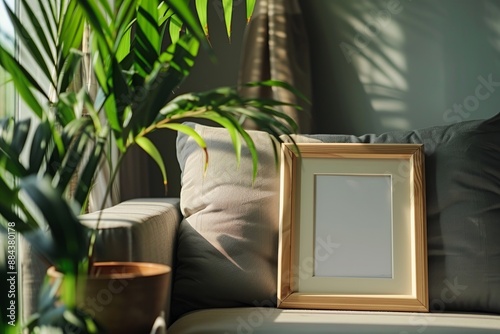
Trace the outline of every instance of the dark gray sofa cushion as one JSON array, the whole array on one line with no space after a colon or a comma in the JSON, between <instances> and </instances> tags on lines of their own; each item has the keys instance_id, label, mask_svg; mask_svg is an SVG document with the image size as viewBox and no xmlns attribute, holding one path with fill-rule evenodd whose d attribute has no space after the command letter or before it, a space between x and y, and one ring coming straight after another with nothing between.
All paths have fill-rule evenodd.
<instances>
[{"instance_id":1,"label":"dark gray sofa cushion","mask_svg":"<svg viewBox=\"0 0 500 334\"><path fill-rule=\"evenodd\" d=\"M397 131L379 135L366 135L358 137L349 135L323 135L297 136L297 142L385 143L424 143L425 158L427 221L428 239L429 287L430 308L436 311L476 311L500 313L500 114L489 120L462 122L447 126L441 126L412 131Z\"/></svg>"}]
</instances>

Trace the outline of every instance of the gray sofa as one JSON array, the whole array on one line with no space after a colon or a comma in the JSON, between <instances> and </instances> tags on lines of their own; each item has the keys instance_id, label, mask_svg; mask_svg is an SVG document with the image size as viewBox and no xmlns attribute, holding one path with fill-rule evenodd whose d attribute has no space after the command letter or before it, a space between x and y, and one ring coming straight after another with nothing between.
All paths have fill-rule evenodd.
<instances>
[{"instance_id":1,"label":"gray sofa","mask_svg":"<svg viewBox=\"0 0 500 334\"><path fill-rule=\"evenodd\" d=\"M458 333L492 333L500 330L500 174L500 114L488 120L471 121L410 131L396 131L379 135L297 135L295 141L305 143L416 143L424 145L425 157L428 269L430 313L365 312L303 310L283 310L275 308L277 279L277 238L279 218L279 173L275 167L271 141L265 133L256 131L250 133L258 149L259 159L258 175L254 181L251 177L252 168L250 154L244 149L240 164L235 161L231 141L225 130L190 124L207 142L209 160L208 169L204 172L204 155L193 140L184 135L178 135L177 152L182 173L181 208L184 219L179 226L176 269L172 298L173 305L171 333Z\"/></svg>"},{"instance_id":2,"label":"gray sofa","mask_svg":"<svg viewBox=\"0 0 500 334\"><path fill-rule=\"evenodd\" d=\"M345 135L296 136L298 142L327 142L424 143L426 162L430 313L276 309L277 263L277 239L279 215L279 180L268 135L259 131L250 132L259 150L259 165L257 179L252 179L251 157L244 148L239 165L235 160L231 141L225 130L190 124L208 143L209 165L205 172L203 151L187 136L179 135L177 145L178 156L182 171L181 199L140 199L126 202L105 211L100 244L106 242L106 248L98 248L99 259L149 261L168 264L174 267L171 296L166 309L169 334L208 333L437 333L500 333L500 168L500 115L489 120L465 122L443 127L358 137ZM96 214L83 216L84 223L90 226L95 222ZM26 272L33 272L34 262L23 265ZM26 281L25 291L31 291L34 285Z\"/></svg>"},{"instance_id":3,"label":"gray sofa","mask_svg":"<svg viewBox=\"0 0 500 334\"><path fill-rule=\"evenodd\" d=\"M191 312L177 319L168 329L168 334L249 333L372 333L409 333L468 333L498 333L500 329L500 316L480 313L460 313L456 312L426 313L303 310L284 310L275 308L272 303L261 302L252 307L210 308ZM99 250L99 259L104 260L150 261L172 265L175 269L176 235L182 222L179 206L180 199L138 199L124 202L112 208L105 210L101 236L101 240L106 242L107 248ZM35 261L29 261L24 263L25 273L32 273L36 266ZM84 216L85 223L91 226L95 219L95 214ZM25 292L27 288L33 290L33 286L26 286L30 281L24 281L25 301L30 294ZM167 315L169 307L176 308L175 304L170 305L170 301L165 307ZM27 270L26 265L32 268Z\"/></svg>"}]
</instances>

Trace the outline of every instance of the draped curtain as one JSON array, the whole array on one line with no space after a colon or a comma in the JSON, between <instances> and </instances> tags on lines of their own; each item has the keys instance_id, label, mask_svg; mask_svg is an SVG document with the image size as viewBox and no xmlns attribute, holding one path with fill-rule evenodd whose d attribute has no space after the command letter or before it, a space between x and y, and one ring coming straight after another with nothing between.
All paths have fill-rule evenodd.
<instances>
[{"instance_id":1,"label":"draped curtain","mask_svg":"<svg viewBox=\"0 0 500 334\"><path fill-rule=\"evenodd\" d=\"M240 75L240 82L260 81L269 79L283 81L289 83L311 100L311 81L308 37L298 0L257 0L256 8L252 19L246 31ZM283 88L275 87L271 89L257 88L244 89L243 94L249 96L256 96L264 98L272 98L301 106L302 110L292 107L283 107L283 111L290 116L297 122L301 133L310 133L312 128L311 105Z\"/></svg>"}]
</instances>

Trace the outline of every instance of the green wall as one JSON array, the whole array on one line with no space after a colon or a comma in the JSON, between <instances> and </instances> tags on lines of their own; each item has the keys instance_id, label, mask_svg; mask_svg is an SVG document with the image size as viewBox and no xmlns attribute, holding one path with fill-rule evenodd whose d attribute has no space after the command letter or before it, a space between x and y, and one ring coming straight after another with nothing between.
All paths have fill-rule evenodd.
<instances>
[{"instance_id":1,"label":"green wall","mask_svg":"<svg viewBox=\"0 0 500 334\"><path fill-rule=\"evenodd\" d=\"M487 117L498 113L500 104L500 0L301 0L308 30L312 54L314 105L315 118L322 121L316 123L316 132L340 132L360 134L370 132L382 132L395 129L411 129Z\"/></svg>"},{"instance_id":2,"label":"green wall","mask_svg":"<svg viewBox=\"0 0 500 334\"><path fill-rule=\"evenodd\" d=\"M304 13L311 46L313 77L313 108L316 133L378 133L398 129L411 129L488 117L497 113L500 105L500 0L299 0ZM213 64L205 54L201 55L192 74L181 88L179 92L200 91L223 85L234 85L237 81L245 25L243 1L236 2L232 44L228 43L214 0L209 23L212 27L211 40L219 60ZM175 154L175 133L159 132L153 136L165 156L170 176L169 196L177 196L179 192L179 171ZM149 187L144 196L163 196L164 192L158 168L144 156L149 172Z\"/></svg>"}]
</instances>

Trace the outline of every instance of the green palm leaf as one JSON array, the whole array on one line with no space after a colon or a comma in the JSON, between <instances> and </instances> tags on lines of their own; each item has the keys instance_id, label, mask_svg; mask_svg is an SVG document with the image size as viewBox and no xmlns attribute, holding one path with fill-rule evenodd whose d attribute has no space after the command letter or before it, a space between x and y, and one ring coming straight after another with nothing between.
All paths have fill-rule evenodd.
<instances>
[{"instance_id":1,"label":"green palm leaf","mask_svg":"<svg viewBox=\"0 0 500 334\"><path fill-rule=\"evenodd\" d=\"M235 153L238 166L239 166L241 159L241 141L240 136L241 132L239 130L239 125L237 121L230 116L226 117L221 115L217 112L208 112L200 116L200 118L204 118L210 120L219 124L225 128L228 132L230 136L233 146Z\"/></svg>"},{"instance_id":2,"label":"green palm leaf","mask_svg":"<svg viewBox=\"0 0 500 334\"><path fill-rule=\"evenodd\" d=\"M128 132L133 131L138 134L146 127L154 122L160 111L168 102L175 88L187 77L194 62L194 58L198 52L199 44L197 40L191 35L183 35L176 44L170 45L166 52L160 56L159 61L155 64L155 68L145 79L144 85L135 91L137 95L130 99L134 101L132 117L124 132L124 136L128 136ZM143 93L148 91L147 98Z\"/></svg>"},{"instance_id":3,"label":"green palm leaf","mask_svg":"<svg viewBox=\"0 0 500 334\"><path fill-rule=\"evenodd\" d=\"M206 147L206 143L202 137L191 127L183 124L175 123L168 123L160 125L159 124L158 128L164 128L169 129L183 133L190 136L200 147L200 148L205 149Z\"/></svg>"},{"instance_id":4,"label":"green palm leaf","mask_svg":"<svg viewBox=\"0 0 500 334\"><path fill-rule=\"evenodd\" d=\"M164 164L163 159L160 153L154 144L148 138L144 137L139 137L135 139L138 146L140 147L155 161L161 172L163 180L163 183L166 188L167 185L167 178L166 169Z\"/></svg>"},{"instance_id":5,"label":"green palm leaf","mask_svg":"<svg viewBox=\"0 0 500 334\"><path fill-rule=\"evenodd\" d=\"M55 56L52 52L57 42L56 21L55 17L50 7L50 0L49 2L41 0L37 0L37 7L42 14L43 18L44 28L39 26L39 22L28 4L27 0L22 0L23 7L27 11L28 15L32 21L38 21L33 23L35 28L38 34L44 36L39 38L41 42L44 46L46 50L47 55L51 58L52 65L55 65ZM51 38L46 40L47 44L42 40L46 38Z\"/></svg>"},{"instance_id":6,"label":"green palm leaf","mask_svg":"<svg viewBox=\"0 0 500 334\"><path fill-rule=\"evenodd\" d=\"M17 191L12 189L12 185L8 184L13 182L7 182L2 174L0 174L0 214L4 217L7 222L12 222L16 223L18 229L20 227L18 223L22 221L18 214L18 212L15 208L15 199L17 196Z\"/></svg>"},{"instance_id":7,"label":"green palm leaf","mask_svg":"<svg viewBox=\"0 0 500 334\"><path fill-rule=\"evenodd\" d=\"M157 58L161 49L161 43L159 30L158 17L158 1L154 0L150 0L148 1L142 1L138 9L137 14L137 29L145 36L147 36L148 41L151 46L151 50L148 49L149 52L153 52Z\"/></svg>"},{"instance_id":8,"label":"green palm leaf","mask_svg":"<svg viewBox=\"0 0 500 334\"><path fill-rule=\"evenodd\" d=\"M190 33L197 39L201 42L204 47L209 48L209 46L204 37L204 33L202 28L201 28L199 23L193 15L189 6L188 2L181 0L167 0L166 2L169 8L173 10L180 19L187 27Z\"/></svg>"},{"instance_id":9,"label":"green palm leaf","mask_svg":"<svg viewBox=\"0 0 500 334\"><path fill-rule=\"evenodd\" d=\"M52 182L53 186L63 192L66 190L72 178L76 173L85 154L89 147L93 147L93 140L96 139L92 137L94 133L90 119L86 118L79 118L70 123L64 130L64 135L71 139L66 152L63 158L60 166L55 174Z\"/></svg>"},{"instance_id":10,"label":"green palm leaf","mask_svg":"<svg viewBox=\"0 0 500 334\"><path fill-rule=\"evenodd\" d=\"M27 174L27 171L23 164L20 162L19 157L24 147L31 123L29 119L17 122L11 117L0 120L0 166L10 173L11 176L23 176Z\"/></svg>"},{"instance_id":11,"label":"green palm leaf","mask_svg":"<svg viewBox=\"0 0 500 334\"><path fill-rule=\"evenodd\" d=\"M254 11L256 0L246 0L246 10L247 22L249 22L251 18Z\"/></svg>"},{"instance_id":12,"label":"green palm leaf","mask_svg":"<svg viewBox=\"0 0 500 334\"><path fill-rule=\"evenodd\" d=\"M298 97L310 105L311 101L304 94L288 83L283 81L273 80L264 80L266 81L255 82L251 82L244 84L244 86L251 87L277 87L282 88L289 91L294 95Z\"/></svg>"},{"instance_id":13,"label":"green palm leaf","mask_svg":"<svg viewBox=\"0 0 500 334\"><path fill-rule=\"evenodd\" d=\"M19 94L23 99L31 110L40 118L42 118L43 110L41 105L31 90L33 88L40 94L48 100L49 100L48 96L33 77L13 56L8 53L4 47L0 44L0 66L4 68L7 72L11 74L12 81Z\"/></svg>"},{"instance_id":14,"label":"green palm leaf","mask_svg":"<svg viewBox=\"0 0 500 334\"><path fill-rule=\"evenodd\" d=\"M94 178L99 165L102 160L104 152L106 141L106 137L98 137L96 142L86 164L82 166L81 175L78 181L78 185L74 197L75 202L83 209L85 208L84 204L87 201Z\"/></svg>"},{"instance_id":15,"label":"green palm leaf","mask_svg":"<svg viewBox=\"0 0 500 334\"><path fill-rule=\"evenodd\" d=\"M62 65L61 71L62 75L60 76L59 81L57 85L57 92L65 92L73 80L76 72L79 68L80 63L83 56L82 52L75 49L71 49L66 57L65 61Z\"/></svg>"},{"instance_id":16,"label":"green palm leaf","mask_svg":"<svg viewBox=\"0 0 500 334\"><path fill-rule=\"evenodd\" d=\"M223 7L224 17L226 28L226 32L229 39L231 38L231 26L233 10L233 1L231 0L222 0Z\"/></svg>"},{"instance_id":17,"label":"green palm leaf","mask_svg":"<svg viewBox=\"0 0 500 334\"><path fill-rule=\"evenodd\" d=\"M199 20L206 37L208 38L209 34L208 25L208 0L196 0L195 5L196 3L196 8Z\"/></svg>"},{"instance_id":18,"label":"green palm leaf","mask_svg":"<svg viewBox=\"0 0 500 334\"><path fill-rule=\"evenodd\" d=\"M51 138L50 137L51 135L50 126L45 119L38 126L34 134L29 156L29 165L28 174L37 174L40 169L41 171L42 164L48 150Z\"/></svg>"},{"instance_id":19,"label":"green palm leaf","mask_svg":"<svg viewBox=\"0 0 500 334\"><path fill-rule=\"evenodd\" d=\"M108 2L105 0L77 0L77 1L85 13L85 17L91 26L94 32L105 42L104 44L108 47L108 51L112 51L110 46L113 42L111 38L113 35L111 30L107 23L105 18L105 14L100 9L103 4L108 6Z\"/></svg>"},{"instance_id":20,"label":"green palm leaf","mask_svg":"<svg viewBox=\"0 0 500 334\"><path fill-rule=\"evenodd\" d=\"M60 24L61 28L58 49L61 53L60 60L58 66L61 70L57 73L63 73L62 69L65 63L65 59L72 49L78 49L81 45L83 37L84 25L84 13L82 9L78 4L77 0L69 0L68 4L60 18Z\"/></svg>"},{"instance_id":21,"label":"green palm leaf","mask_svg":"<svg viewBox=\"0 0 500 334\"><path fill-rule=\"evenodd\" d=\"M6 4L4 0L4 4L10 19L16 30L21 41L22 41L28 52L35 62L40 68L42 72L52 85L55 86L51 76L49 68L46 63L45 58L32 38L31 33L27 31L23 24L17 16L12 11ZM37 21L37 19L28 15L32 24L34 24L32 20ZM49 52L46 56L50 57L51 53Z\"/></svg>"}]
</instances>

